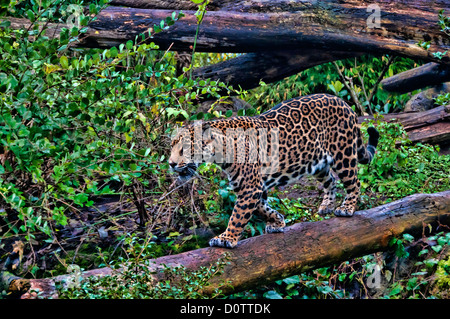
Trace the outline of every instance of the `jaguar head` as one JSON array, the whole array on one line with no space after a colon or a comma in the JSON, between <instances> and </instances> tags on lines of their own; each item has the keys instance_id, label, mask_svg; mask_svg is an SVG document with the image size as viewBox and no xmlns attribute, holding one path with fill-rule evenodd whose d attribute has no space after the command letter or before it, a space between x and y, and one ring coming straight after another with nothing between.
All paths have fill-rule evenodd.
<instances>
[{"instance_id":1,"label":"jaguar head","mask_svg":"<svg viewBox=\"0 0 450 319\"><path fill-rule=\"evenodd\" d=\"M189 148L186 144L186 142L182 135L174 138L172 142L171 149L171 154L169 160L170 170L178 174L178 179L181 181L187 181L195 175L198 164L193 161L193 157L188 152Z\"/></svg>"},{"instance_id":2,"label":"jaguar head","mask_svg":"<svg viewBox=\"0 0 450 319\"><path fill-rule=\"evenodd\" d=\"M178 174L178 179L183 182L188 180L194 176L198 167L201 163L208 162L208 159L213 155L211 146L213 139L211 138L211 134L205 134L209 127L210 126L201 121L197 121L194 124L180 128L172 140L171 147L171 154L168 162L172 171Z\"/></svg>"}]
</instances>

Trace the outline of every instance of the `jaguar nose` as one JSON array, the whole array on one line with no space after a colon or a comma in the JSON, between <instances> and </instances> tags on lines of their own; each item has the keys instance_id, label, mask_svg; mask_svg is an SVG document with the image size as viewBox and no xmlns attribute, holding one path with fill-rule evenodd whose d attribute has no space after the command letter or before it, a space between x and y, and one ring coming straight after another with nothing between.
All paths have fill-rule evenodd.
<instances>
[{"instance_id":1,"label":"jaguar nose","mask_svg":"<svg viewBox=\"0 0 450 319\"><path fill-rule=\"evenodd\" d=\"M170 165L172 169L175 168L175 167L177 164L178 163L174 162L169 161L169 165Z\"/></svg>"}]
</instances>

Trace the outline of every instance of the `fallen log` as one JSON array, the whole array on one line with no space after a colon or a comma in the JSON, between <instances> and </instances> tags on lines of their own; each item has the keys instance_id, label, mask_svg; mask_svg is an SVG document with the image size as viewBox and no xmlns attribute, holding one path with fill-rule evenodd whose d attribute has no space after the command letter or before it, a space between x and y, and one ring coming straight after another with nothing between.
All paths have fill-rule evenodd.
<instances>
[{"instance_id":1,"label":"fallen log","mask_svg":"<svg viewBox=\"0 0 450 319\"><path fill-rule=\"evenodd\" d=\"M448 55L441 60L433 56L432 52L450 50L450 40L443 35L438 24L438 13L440 9L447 9L445 2L426 0L425 3L435 3L425 10L423 5L424 0L409 1L405 4L398 5L396 1L372 2L357 0L344 2L335 0L294 2L290 4L285 0L265 2L262 7L259 1L244 1L236 3L233 11L221 10L208 12L203 19L196 45L196 51L217 52L266 52L312 48L331 51L352 51L379 54L388 53L444 63L450 63ZM85 37L73 45L84 47L107 47L116 46L129 40L134 40L137 35L144 32L172 14L172 10L146 9L123 7L108 7L99 13L96 20L91 23ZM152 40L163 49L186 51L193 47L197 26L197 19L193 10L187 10L184 17L169 29L154 35ZM368 9L368 4L378 4L380 21L372 24L371 15L375 13ZM14 28L23 25L28 26L29 22L25 19L9 18ZM417 46L418 41L433 39L429 51ZM60 30L65 25L49 24L50 29ZM46 34L52 36L52 31ZM240 7L249 7L245 10Z\"/></svg>"},{"instance_id":2,"label":"fallen log","mask_svg":"<svg viewBox=\"0 0 450 319\"><path fill-rule=\"evenodd\" d=\"M380 120L388 122L398 122L402 124L411 142L416 143L420 142L434 145L437 144L443 145L450 144L450 105L446 105L431 109L431 110L420 112L413 112L395 113L384 115ZM374 119L374 116L362 116L358 118L358 122L361 123L370 119Z\"/></svg>"},{"instance_id":3,"label":"fallen log","mask_svg":"<svg viewBox=\"0 0 450 319\"><path fill-rule=\"evenodd\" d=\"M434 86L450 80L450 67L436 63L428 63L421 66L392 76L381 81L382 88L390 92L405 93L409 92L429 86Z\"/></svg>"},{"instance_id":4,"label":"fallen log","mask_svg":"<svg viewBox=\"0 0 450 319\"><path fill-rule=\"evenodd\" d=\"M251 12L276 12L295 11L305 9L309 7L320 6L317 1L311 0L296 1L288 0L273 0L269 1L265 0L211 0L207 7L209 11L217 11L221 10L228 11ZM400 12L407 12L411 6L426 12L435 12L436 7L446 6L445 0L423 0L419 1L403 0L368 0L366 1L354 0L345 1L349 8L359 4L365 7L371 4L376 4L380 6L384 9L389 7L389 10L396 9ZM120 6L137 8L158 9L183 10L193 10L198 7L190 0L111 0L110 4L116 6ZM323 7L330 7L339 1L327 0L329 1L321 1Z\"/></svg>"},{"instance_id":5,"label":"fallen log","mask_svg":"<svg viewBox=\"0 0 450 319\"><path fill-rule=\"evenodd\" d=\"M411 130L407 132L408 136L412 143L416 143L420 142L435 145L437 144L442 145L446 145L450 143L450 122L441 122L439 123L435 123L431 125L425 126Z\"/></svg>"},{"instance_id":6,"label":"fallen log","mask_svg":"<svg viewBox=\"0 0 450 319\"><path fill-rule=\"evenodd\" d=\"M417 194L372 209L356 212L352 218L333 218L317 222L298 223L286 228L284 233L262 235L243 240L232 250L208 247L175 255L161 257L154 260L155 281L165 280L162 272L155 271L163 265L172 266L181 265L190 270L197 270L201 267L208 267L227 254L228 262L221 273L211 280L211 285L206 287L204 291L207 294L213 292L215 288L219 288L226 294L258 286L308 270L341 262L360 256L389 249L390 238L406 233L417 236L429 235L434 232L449 229L450 223L450 190L433 194ZM52 278L42 279L12 279L9 284L9 290L15 290L23 298L36 298L36 289L40 290L40 297L57 297L55 282L65 285L73 280L72 275L63 275ZM81 276L104 276L114 273L110 268L101 268L83 272ZM222 285L229 280L230 285Z\"/></svg>"},{"instance_id":7,"label":"fallen log","mask_svg":"<svg viewBox=\"0 0 450 319\"><path fill-rule=\"evenodd\" d=\"M156 9L179 10L196 10L199 6L190 0L112 0L108 3L113 6L122 6L135 8L148 9ZM208 5L208 10L212 10L216 7L216 3L221 1L216 0L212 0L210 5Z\"/></svg>"},{"instance_id":8,"label":"fallen log","mask_svg":"<svg viewBox=\"0 0 450 319\"><path fill-rule=\"evenodd\" d=\"M430 88L422 90L418 93L412 96L406 103L403 110L405 112L417 112L429 110L437 106L435 99L441 95L445 94L450 93L450 82L445 82L438 85L430 87Z\"/></svg>"},{"instance_id":9,"label":"fallen log","mask_svg":"<svg viewBox=\"0 0 450 319\"><path fill-rule=\"evenodd\" d=\"M406 131L412 130L418 128L440 122L446 121L450 121L450 105L446 105L444 106L440 106L426 111L418 112L410 112L392 113L383 115L382 120L388 122L398 122L402 124ZM374 119L374 116L358 116L358 122L361 123L370 119Z\"/></svg>"},{"instance_id":10,"label":"fallen log","mask_svg":"<svg viewBox=\"0 0 450 319\"><path fill-rule=\"evenodd\" d=\"M209 66L194 69L193 76L201 78L222 81L238 89L239 88L246 90L258 87L261 80L267 83L278 81L284 78L298 73L311 67L332 61L364 55L360 52L336 51L326 51L306 49L301 51L286 51L272 52L250 53Z\"/></svg>"}]
</instances>

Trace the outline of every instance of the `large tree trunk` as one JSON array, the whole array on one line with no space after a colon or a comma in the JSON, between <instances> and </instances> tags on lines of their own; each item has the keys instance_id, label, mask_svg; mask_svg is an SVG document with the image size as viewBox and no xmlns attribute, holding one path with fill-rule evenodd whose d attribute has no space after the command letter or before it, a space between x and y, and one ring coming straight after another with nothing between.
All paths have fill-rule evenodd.
<instances>
[{"instance_id":1,"label":"large tree trunk","mask_svg":"<svg viewBox=\"0 0 450 319\"><path fill-rule=\"evenodd\" d=\"M154 271L164 264L169 266L182 265L190 270L197 270L201 267L209 267L227 253L229 262L221 273L211 281L211 285L205 288L205 293L210 293L219 286L225 294L258 286L311 269L345 261L353 258L388 249L390 239L403 233L421 236L450 225L450 191L433 194L418 194L369 210L356 212L352 218L332 218L324 221L299 223L286 228L284 233L261 235L244 240L233 250L218 248L205 248L155 259ZM41 297L50 296L56 297L55 282L66 282L72 278L68 275L45 279L22 280L4 275L10 290L14 291L23 298L34 298L33 289L39 289ZM109 267L82 272L83 277L109 275L113 272ZM156 272L155 281L165 280L161 272ZM230 285L223 285L223 280L230 281Z\"/></svg>"},{"instance_id":2,"label":"large tree trunk","mask_svg":"<svg viewBox=\"0 0 450 319\"><path fill-rule=\"evenodd\" d=\"M439 61L431 54L437 50L444 51L450 49L450 41L441 31L437 23L439 9L446 9L448 5L445 1L417 0L399 3L393 0L380 2L355 0L343 2L338 0L293 2L285 0L276 1L240 1L231 5L232 1L219 1L224 9L207 12L200 28L196 49L200 51L215 52L262 52L260 51L318 49L330 51L352 51L381 54L389 53L434 61ZM101 47L116 46L128 40L134 40L136 36L172 14L172 10L148 9L121 7L109 7L99 13L97 20L90 24L87 34L76 46ZM154 35L153 41L165 49L187 51L194 43L194 37L197 27L197 20L193 11L187 10L184 17L169 29ZM379 27L373 24L372 18L374 13L368 8L369 3L379 5L381 15ZM416 43L421 40L433 40L429 52L421 48ZM11 19L14 27L27 24L26 19ZM446 56L440 63L449 63L450 59ZM61 29L62 25L50 25L51 28Z\"/></svg>"},{"instance_id":3,"label":"large tree trunk","mask_svg":"<svg viewBox=\"0 0 450 319\"><path fill-rule=\"evenodd\" d=\"M307 8L311 8L315 6L330 7L342 1L331 0L321 1L323 3L317 3L318 1L312 0L294 1L288 0L211 0L207 7L209 11L217 11L221 10L226 11L253 12L279 12L303 10ZM395 9L399 12L407 12L411 7L426 12L435 12L435 8L444 6L447 4L446 0L370 0L363 1L358 0L347 0L343 5L351 8L359 5L365 8L371 4L378 4L382 9L391 10ZM193 10L198 7L190 0L112 0L110 4L116 6L121 6L137 8L158 9L183 10Z\"/></svg>"}]
</instances>

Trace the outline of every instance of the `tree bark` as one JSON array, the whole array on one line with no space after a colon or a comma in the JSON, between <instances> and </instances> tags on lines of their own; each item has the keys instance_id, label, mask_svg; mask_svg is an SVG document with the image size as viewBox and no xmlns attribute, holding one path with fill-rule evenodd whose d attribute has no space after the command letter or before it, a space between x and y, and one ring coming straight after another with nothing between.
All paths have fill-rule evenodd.
<instances>
[{"instance_id":1,"label":"tree bark","mask_svg":"<svg viewBox=\"0 0 450 319\"><path fill-rule=\"evenodd\" d=\"M182 265L189 270L197 270L201 267L209 267L226 254L228 255L228 261L222 273L212 279L211 284L203 290L207 294L219 287L226 294L252 288L314 268L322 267L379 251L388 250L390 238L406 233L418 236L427 235L450 225L450 191L432 194L417 194L369 210L356 212L352 218L333 218L317 222L298 223L286 228L284 233L262 235L243 240L232 250L217 248L204 248L175 255L161 257L154 260L154 271L163 264L169 266ZM55 282L67 283L72 277L68 275L45 279L32 279L21 282L22 298L33 298L37 295L32 291L38 288L42 297L57 297ZM111 275L113 271L109 267L82 272L82 277ZM155 281L165 280L161 272L156 272ZM223 285L223 280L230 281L230 285Z\"/></svg>"},{"instance_id":2,"label":"tree bark","mask_svg":"<svg viewBox=\"0 0 450 319\"><path fill-rule=\"evenodd\" d=\"M211 0L207 7L209 11L215 11L222 10L227 11L250 12L272 12L295 11L302 10L316 6L328 7L340 2L335 0L321 1L321 4L313 0L300 1L284 0ZM446 0L376 0L368 0L364 1L358 0L347 0L344 5L351 7L358 5L363 6L367 6L371 4L378 4L382 9L389 10L395 9L401 12L407 12L411 6L419 10L427 12L435 12L435 7L441 7L446 5ZM112 0L110 4L116 6L121 6L137 8L158 9L183 10L193 10L198 7L190 0Z\"/></svg>"},{"instance_id":3,"label":"tree bark","mask_svg":"<svg viewBox=\"0 0 450 319\"><path fill-rule=\"evenodd\" d=\"M233 11L221 10L207 12L202 23L196 45L196 51L217 52L252 52L315 49L334 51L364 52L378 54L389 53L445 63L450 63L448 55L439 61L431 52L450 50L450 40L442 33L438 24L438 11L449 7L445 1L433 0L417 0L399 3L392 0L386 0L382 2L356 0L343 2L337 0L290 2L286 0L276 1L239 1L233 5ZM172 10L146 9L122 7L109 7L99 13L97 20L91 23L85 37L76 46L99 47L107 47L116 46L128 40L133 40L138 35L172 14ZM154 35L152 40L163 49L187 51L194 43L194 38L197 28L197 20L193 10L186 10L186 16L167 30ZM379 26L372 23L373 12L366 6L370 4L377 4L381 14ZM429 51L420 48L417 44L421 40L433 40ZM27 20L9 18L13 25L29 25ZM51 28L59 29L64 26L51 24ZM222 2L231 4L231 0ZM52 32L46 33L51 36Z\"/></svg>"},{"instance_id":4,"label":"tree bark","mask_svg":"<svg viewBox=\"0 0 450 319\"><path fill-rule=\"evenodd\" d=\"M112 0L109 5L116 6L120 6L136 8L147 9L156 9L179 10L196 10L198 6L197 4L190 0ZM208 10L211 10L213 7L213 5L209 5ZM217 3L217 0L213 0L212 3Z\"/></svg>"},{"instance_id":5,"label":"tree bark","mask_svg":"<svg viewBox=\"0 0 450 319\"><path fill-rule=\"evenodd\" d=\"M450 67L436 63L428 63L421 66L392 76L381 81L383 89L391 92L406 93L429 86L432 86L440 84L444 82L450 81Z\"/></svg>"}]
</instances>

